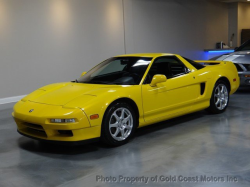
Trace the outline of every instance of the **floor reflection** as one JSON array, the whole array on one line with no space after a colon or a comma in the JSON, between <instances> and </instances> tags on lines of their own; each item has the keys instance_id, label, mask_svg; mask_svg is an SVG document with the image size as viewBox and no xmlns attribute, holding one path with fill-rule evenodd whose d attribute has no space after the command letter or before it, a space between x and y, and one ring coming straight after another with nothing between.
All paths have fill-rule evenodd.
<instances>
[{"instance_id":1,"label":"floor reflection","mask_svg":"<svg viewBox=\"0 0 250 187\"><path fill-rule=\"evenodd\" d=\"M240 177L237 186L245 185L249 187L250 163L250 130L249 126L250 116L250 101L249 99L250 89L241 89L231 97L229 107L225 113L217 115L210 115L203 111L159 123L139 129L138 130L134 139L129 143L123 146L114 148L108 147L99 143L79 146L66 146L43 143L21 136L17 133L15 124L10 114L13 109L0 109L0 186L41 186L117 186L117 183L100 183L96 182L96 175L109 176L133 176L178 175L189 176L204 175L223 176L227 175ZM211 183L196 184L190 183L161 183L158 185L183 186L209 186ZM213 183L212 186L234 186L234 184L228 183L218 183L218 185ZM128 186L128 183L122 183L118 186Z\"/></svg>"}]
</instances>

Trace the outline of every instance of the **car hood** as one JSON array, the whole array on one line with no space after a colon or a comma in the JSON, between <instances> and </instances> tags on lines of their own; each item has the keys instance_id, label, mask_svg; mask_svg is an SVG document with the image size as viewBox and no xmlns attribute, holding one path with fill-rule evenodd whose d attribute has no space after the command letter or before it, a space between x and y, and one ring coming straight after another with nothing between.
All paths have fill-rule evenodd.
<instances>
[{"instance_id":1,"label":"car hood","mask_svg":"<svg viewBox=\"0 0 250 187\"><path fill-rule=\"evenodd\" d=\"M219 58L214 59L216 60L229 61L236 63L238 63L249 64L250 62L250 51L239 51L232 53L223 55L218 57Z\"/></svg>"},{"instance_id":2,"label":"car hood","mask_svg":"<svg viewBox=\"0 0 250 187\"><path fill-rule=\"evenodd\" d=\"M95 98L99 95L113 89L121 87L120 85L103 85L93 84L73 83L56 83L58 84L54 84L43 87L35 91L24 98L22 99L23 101L28 100L32 102L33 102L52 105L60 105L62 106L79 97L83 98L88 102Z\"/></svg>"}]
</instances>

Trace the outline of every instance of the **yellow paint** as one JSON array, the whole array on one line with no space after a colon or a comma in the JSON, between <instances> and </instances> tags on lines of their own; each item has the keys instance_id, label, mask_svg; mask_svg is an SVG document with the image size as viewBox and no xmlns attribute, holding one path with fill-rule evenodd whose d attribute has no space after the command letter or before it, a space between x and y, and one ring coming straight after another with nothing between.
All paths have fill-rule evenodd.
<instances>
[{"instance_id":1,"label":"yellow paint","mask_svg":"<svg viewBox=\"0 0 250 187\"><path fill-rule=\"evenodd\" d=\"M151 87L153 87L157 86L157 84L164 82L168 81L167 80L166 76L164 75L159 75L161 74L157 75L154 75L154 76L150 84Z\"/></svg>"},{"instance_id":2,"label":"yellow paint","mask_svg":"<svg viewBox=\"0 0 250 187\"><path fill-rule=\"evenodd\" d=\"M170 79L166 79L162 76L158 77L153 87L148 84L143 84L145 78L155 58L173 54L152 53L154 54L143 54L121 55L122 56L133 56L152 57L153 59L145 73L139 85L111 85L89 84L77 83L69 82L52 84L41 88L35 91L24 98L15 105L13 114L19 131L30 136L37 138L49 140L68 141L77 141L100 137L102 121L105 112L111 103L121 98L128 98L136 103L139 113L139 127L151 124L189 113L204 109L209 107L210 99L215 83L219 78L224 77L229 80L231 87L230 94L233 94L239 86L239 79L237 71L232 62L215 62L219 65L208 66L202 69L197 70L179 55L174 55L178 58L189 68L190 73ZM53 118L68 119L73 118L77 119L75 123L55 124L50 123L49 119ZM36 133L27 128L29 124L41 125L46 133L47 137L43 136L39 131ZM72 130L73 136L69 137L59 133L58 130ZM200 83L205 83L206 87L203 95L200 94ZM90 116L98 114L99 118L91 121ZM31 108L34 111L30 112Z\"/></svg>"}]
</instances>

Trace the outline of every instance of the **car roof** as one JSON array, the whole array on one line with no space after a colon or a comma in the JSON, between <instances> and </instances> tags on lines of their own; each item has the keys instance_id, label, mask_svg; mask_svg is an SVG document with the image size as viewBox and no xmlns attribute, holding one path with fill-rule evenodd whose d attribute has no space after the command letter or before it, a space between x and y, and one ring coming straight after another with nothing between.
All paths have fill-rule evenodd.
<instances>
[{"instance_id":1,"label":"car roof","mask_svg":"<svg viewBox=\"0 0 250 187\"><path fill-rule=\"evenodd\" d=\"M119 55L115 57L150 57L152 58L160 56L169 56L167 55L172 56L176 54L166 53L137 53L133 54L129 54Z\"/></svg>"}]
</instances>

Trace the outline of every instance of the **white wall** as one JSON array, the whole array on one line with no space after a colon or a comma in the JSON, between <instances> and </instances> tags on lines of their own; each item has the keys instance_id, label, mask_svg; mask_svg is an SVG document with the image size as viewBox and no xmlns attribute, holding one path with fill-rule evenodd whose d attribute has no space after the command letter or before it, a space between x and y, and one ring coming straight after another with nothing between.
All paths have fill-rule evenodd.
<instances>
[{"instance_id":1,"label":"white wall","mask_svg":"<svg viewBox=\"0 0 250 187\"><path fill-rule=\"evenodd\" d=\"M73 80L81 75L82 71L86 71L96 64L105 59L118 54L124 54L124 42L123 23L122 0L23 0L0 0L0 98L8 97L26 94L44 85L56 82L68 81Z\"/></svg>"},{"instance_id":2,"label":"white wall","mask_svg":"<svg viewBox=\"0 0 250 187\"><path fill-rule=\"evenodd\" d=\"M203 52L204 49L215 48L215 43L219 41L228 41L228 5L224 3L220 3L203 0L194 0L190 1L182 0L125 0L125 19L126 49L127 53L142 52L164 52L177 53L193 59L207 59L207 54Z\"/></svg>"},{"instance_id":3,"label":"white wall","mask_svg":"<svg viewBox=\"0 0 250 187\"><path fill-rule=\"evenodd\" d=\"M228 19L227 4L214 2L204 0L86 0L0 0L0 98L8 97L26 94L39 87L54 82L69 81L79 77L82 71L85 71L101 61L111 56L124 53L151 52L166 52L177 53L193 59L206 59L207 55L202 50L206 48L214 48L215 43L222 40L225 41L228 39ZM124 38L124 29L125 31L125 41ZM123 16L123 7L125 11Z\"/></svg>"}]
</instances>

